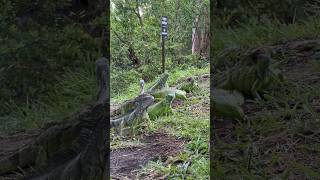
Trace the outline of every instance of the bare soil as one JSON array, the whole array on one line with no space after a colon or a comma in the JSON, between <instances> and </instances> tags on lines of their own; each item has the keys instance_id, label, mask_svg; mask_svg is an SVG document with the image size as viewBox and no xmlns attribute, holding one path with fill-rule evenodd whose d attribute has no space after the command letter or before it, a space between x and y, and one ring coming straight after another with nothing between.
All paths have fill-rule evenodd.
<instances>
[{"instance_id":1,"label":"bare soil","mask_svg":"<svg viewBox=\"0 0 320 180\"><path fill-rule=\"evenodd\" d=\"M164 161L170 156L174 156L178 154L184 150L185 140L173 137L161 132L160 132L149 135L145 135L141 140L145 145L143 146L130 148L118 149L111 152L110 159L111 177L114 179L123 179L127 178L130 179L134 179L137 175L137 170L141 169L143 165L144 166L149 162L159 160Z\"/></svg>"}]
</instances>

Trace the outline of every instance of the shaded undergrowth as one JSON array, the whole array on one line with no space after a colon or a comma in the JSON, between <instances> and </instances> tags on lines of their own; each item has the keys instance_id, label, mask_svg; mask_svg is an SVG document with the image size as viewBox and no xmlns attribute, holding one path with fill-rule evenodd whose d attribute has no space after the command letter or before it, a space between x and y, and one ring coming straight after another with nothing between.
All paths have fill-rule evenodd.
<instances>
[{"instance_id":1,"label":"shaded undergrowth","mask_svg":"<svg viewBox=\"0 0 320 180\"><path fill-rule=\"evenodd\" d=\"M264 101L247 101L243 107L248 121L238 121L227 119L216 119L215 139L215 144L210 153L213 157L213 169L211 169L213 175L212 179L267 179L271 178L280 179L316 179L320 177L320 136L319 132L320 122L320 99L319 58L311 55L319 53L319 21L319 17L310 21L298 24L284 25L267 24L263 25L246 26L238 29L218 30L226 34L218 37L216 42L217 54L228 48L238 48L238 52L244 51L248 48L267 45L289 43L294 40L312 39L318 41L317 47L313 48L303 48L299 51L286 52L285 47L282 56L272 57L278 64L285 78L285 82L280 85L271 87L264 96ZM221 57L227 62L236 58L226 55Z\"/></svg>"}]
</instances>

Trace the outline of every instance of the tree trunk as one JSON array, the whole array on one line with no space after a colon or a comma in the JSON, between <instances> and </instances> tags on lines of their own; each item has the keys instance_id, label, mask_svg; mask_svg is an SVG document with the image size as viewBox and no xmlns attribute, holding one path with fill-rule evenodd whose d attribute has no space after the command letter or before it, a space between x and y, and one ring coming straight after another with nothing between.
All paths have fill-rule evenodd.
<instances>
[{"instance_id":1,"label":"tree trunk","mask_svg":"<svg viewBox=\"0 0 320 180\"><path fill-rule=\"evenodd\" d=\"M139 10L140 5L139 4L139 0L136 0L136 5L135 14L136 14L139 21L140 27L141 27L142 37L144 44L144 53L145 63L147 63L148 65L149 61L148 53L147 46L148 46L147 43L147 33L146 35L145 31L142 15L140 13L140 8Z\"/></svg>"},{"instance_id":2,"label":"tree trunk","mask_svg":"<svg viewBox=\"0 0 320 180\"><path fill-rule=\"evenodd\" d=\"M206 57L208 57L209 49L209 43L210 45L209 36L210 31L209 26L209 20L208 9L205 7L204 7L201 14L196 16L195 20L194 21L194 26L192 32L192 54L197 54Z\"/></svg>"}]
</instances>

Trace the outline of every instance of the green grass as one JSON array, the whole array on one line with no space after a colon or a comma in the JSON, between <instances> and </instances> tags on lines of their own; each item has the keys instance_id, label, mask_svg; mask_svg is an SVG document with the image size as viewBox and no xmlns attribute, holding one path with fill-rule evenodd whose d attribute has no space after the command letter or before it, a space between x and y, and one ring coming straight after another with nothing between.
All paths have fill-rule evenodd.
<instances>
[{"instance_id":1,"label":"green grass","mask_svg":"<svg viewBox=\"0 0 320 180\"><path fill-rule=\"evenodd\" d=\"M320 30L320 18L314 17L305 21L293 24L280 24L276 22L268 22L261 24L254 23L250 24L243 24L238 28L229 28L213 29L214 36L212 41L213 43L213 53L216 53L226 48L246 48L255 47L261 45L265 45L275 43L281 41L285 41L290 39L309 38L319 37L320 35L319 28Z\"/></svg>"},{"instance_id":2,"label":"green grass","mask_svg":"<svg viewBox=\"0 0 320 180\"><path fill-rule=\"evenodd\" d=\"M275 89L270 89L266 100L253 103L253 112L247 113L249 122L233 122L217 131L216 142L210 153L213 157L212 179L268 179L272 178L281 179L295 178L306 179L317 179L319 176L319 139L318 135L306 135L307 132L318 132L320 114L316 109L319 105L318 101L320 96L319 92L316 87L289 81L280 86ZM239 50L278 43L279 42L300 39L314 39L319 38L320 32L320 18L315 18L308 21L288 25L273 23L244 25L241 27L233 29L215 29L214 46L215 54L219 54L222 51L229 48L240 48ZM228 57L222 56L221 58L226 61L233 59Z\"/></svg>"},{"instance_id":3,"label":"green grass","mask_svg":"<svg viewBox=\"0 0 320 180\"><path fill-rule=\"evenodd\" d=\"M127 88L123 89L121 92L117 93L111 94L111 104L113 103L117 104L129 99L131 99L139 95L140 89L139 83L140 79L139 76L135 76L131 81ZM190 76L194 76L206 73L209 73L209 66L204 67L206 68L201 68L191 67L187 69L176 69L171 72L169 72L170 75L168 81L169 86L174 84L180 79L182 79ZM152 85L155 81L155 80L148 83L146 83L146 89L147 89L152 86ZM127 78L133 74L129 73L125 76L122 78ZM115 85L113 86L117 86L117 83L112 82L110 83Z\"/></svg>"},{"instance_id":4,"label":"green grass","mask_svg":"<svg viewBox=\"0 0 320 180\"><path fill-rule=\"evenodd\" d=\"M275 98L254 104L257 108L261 110L249 115L248 119L252 124L240 123L234 124L232 128L225 128L225 131L230 131L229 135L233 139L228 141L218 138L216 145L211 152L215 159L213 172L214 178L228 178L239 177L251 179L259 179L275 177L286 179L287 175L298 173L304 175L303 177L315 178L319 173L316 169L320 165L317 161L319 153L317 153L318 144L314 144L317 140L316 135L311 139L302 140L300 135L304 136L305 130L312 130L316 132L319 125L315 120L320 118L319 113L315 112L314 106L310 106L310 99L320 97L320 93L316 92L314 88L306 88L302 89L299 87L286 84L285 86L281 87L281 91L273 92L269 95ZM286 171L279 173L273 172L279 163L284 165ZM305 154L310 154L312 153L314 157L313 162L309 160L304 161ZM250 171L247 170L250 154L252 155ZM249 151L250 147L253 147L253 151ZM273 109L267 111L267 107ZM296 105L292 104L294 101Z\"/></svg>"},{"instance_id":5,"label":"green grass","mask_svg":"<svg viewBox=\"0 0 320 180\"><path fill-rule=\"evenodd\" d=\"M60 80L59 83L48 92L47 95L42 96L38 101L30 102L23 106L19 106L12 102L7 102L5 106L11 113L1 118L0 125L0 131L9 131L15 129L26 129L39 128L49 122L54 121L60 121L71 114L76 112L82 108L87 104L95 100L95 96L97 91L96 87L94 67L94 63L86 61L83 67L77 71L72 72L72 71L67 72Z\"/></svg>"}]
</instances>

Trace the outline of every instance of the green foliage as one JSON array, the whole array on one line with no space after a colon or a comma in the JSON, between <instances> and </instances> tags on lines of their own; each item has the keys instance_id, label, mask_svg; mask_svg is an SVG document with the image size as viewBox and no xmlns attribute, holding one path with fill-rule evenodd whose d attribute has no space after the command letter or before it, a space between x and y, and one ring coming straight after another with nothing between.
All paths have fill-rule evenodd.
<instances>
[{"instance_id":1,"label":"green foliage","mask_svg":"<svg viewBox=\"0 0 320 180\"><path fill-rule=\"evenodd\" d=\"M311 17L307 20L299 23L289 24L282 24L272 21L268 21L267 23L261 24L255 21L247 24L242 24L237 28L214 28L213 30L215 35L212 41L213 43L213 50L214 54L220 53L223 49L242 48L248 48L255 47L260 45L271 44L276 42L285 41L289 39L310 38L314 37L317 38L320 34L319 30L320 26L320 18L316 17Z\"/></svg>"},{"instance_id":2,"label":"green foliage","mask_svg":"<svg viewBox=\"0 0 320 180\"><path fill-rule=\"evenodd\" d=\"M252 17L257 18L260 23L262 23L267 20L274 20L283 23L293 23L298 20L302 20L311 15L315 15L317 7L319 7L319 3L315 0L271 0L267 1L263 0L228 0L220 1L222 0L217 0L216 7L213 12L215 16L215 24L218 26L236 26L242 23L249 24Z\"/></svg>"},{"instance_id":3,"label":"green foliage","mask_svg":"<svg viewBox=\"0 0 320 180\"><path fill-rule=\"evenodd\" d=\"M127 91L130 89L130 85L134 82L138 85L139 80L141 79L141 75L137 72L132 70L130 71L125 71L115 72L111 72L111 84L110 88L112 96L116 96L116 95ZM135 92L138 93L139 91Z\"/></svg>"},{"instance_id":4,"label":"green foliage","mask_svg":"<svg viewBox=\"0 0 320 180\"><path fill-rule=\"evenodd\" d=\"M194 20L201 12L205 8L209 6L209 1L167 1L161 2L145 0L141 1L113 0L111 3L113 8L111 10L111 48L112 60L114 68L129 68L133 64L128 56L128 48L132 47L137 57L141 62L143 66L148 66L141 68L145 74L152 77L147 79L154 79L150 72L159 71L161 67L161 38L160 34L161 30L160 25L161 16L167 16L169 20L169 37L166 42L166 49L167 67L171 68L170 63L176 66L180 66L182 64L188 65L196 63L202 59L184 58L190 54L191 54L191 45L192 29ZM183 61L192 59L192 63Z\"/></svg>"},{"instance_id":5,"label":"green foliage","mask_svg":"<svg viewBox=\"0 0 320 180\"><path fill-rule=\"evenodd\" d=\"M87 59L95 60L99 55L99 45L100 41L92 34L85 29L82 24L72 20L72 16L69 22L66 21L67 17L60 10L64 9L65 12L72 11L73 6L70 1L47 1L49 2L40 1L36 3L27 0L23 1L17 1L12 0L8 1L0 1L2 10L0 16L0 61L1 71L0 98L7 102L14 103L19 106L28 103L36 102L40 95L45 95L67 70L75 70L82 66L82 62ZM0 104L0 114L6 114L11 112L4 112ZM99 21L90 26L94 28L99 26Z\"/></svg>"},{"instance_id":6,"label":"green foliage","mask_svg":"<svg viewBox=\"0 0 320 180\"><path fill-rule=\"evenodd\" d=\"M93 101L96 97L95 96L97 91L94 68L94 64L89 60L87 61L82 61L84 66L76 71L68 71L61 77L56 85L49 89L46 95L41 95L38 100L31 103L26 103L24 106L13 101L9 102L3 104L3 109L7 112L12 112L1 117L0 130L24 129L37 128L42 127L49 122L63 120L66 116L70 115L83 107L83 105Z\"/></svg>"}]
</instances>

